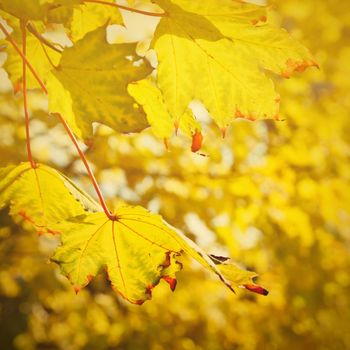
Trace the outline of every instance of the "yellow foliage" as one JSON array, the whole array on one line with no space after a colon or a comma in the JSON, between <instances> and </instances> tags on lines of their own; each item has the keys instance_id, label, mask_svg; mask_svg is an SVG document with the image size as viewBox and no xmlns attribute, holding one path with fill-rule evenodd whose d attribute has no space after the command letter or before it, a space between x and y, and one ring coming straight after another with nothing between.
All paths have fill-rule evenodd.
<instances>
[{"instance_id":1,"label":"yellow foliage","mask_svg":"<svg viewBox=\"0 0 350 350\"><path fill-rule=\"evenodd\" d=\"M178 286L174 294L163 281L154 291L153 300L140 308L127 303L111 291L103 275L96 277L87 288L75 296L68 281L59 275L56 264L45 264L58 242L57 237L45 236L38 238L31 233L26 222L19 227L8 217L6 207L0 211L0 292L1 298L0 319L4 321L0 330L0 348L26 350L45 348L58 349L132 349L171 350L186 349L225 350L296 349L345 350L350 348L349 245L350 229L350 212L349 113L350 103L349 62L350 56L348 35L350 19L349 2L340 0L308 1L287 0L275 2L274 22L279 23L312 50L322 70L309 70L302 76L287 80L275 80L281 97L281 121L234 121L224 140L209 118L202 120L203 151L206 157L190 153L187 139L180 135L173 138L169 150L148 129L137 135L122 135L102 126L97 128L94 144L86 151L110 206L133 205L138 204L162 215L166 221L180 229L215 255L228 255L259 274L258 282L271 291L267 298L240 292L234 295L195 263L183 260L190 267L178 273ZM35 103L41 96L34 92L29 96L32 107L32 133L36 160L47 162L61 169L87 190L91 190L79 160L65 142L59 143L63 131L54 121L43 116L45 102ZM26 161L21 99L1 90L0 103L0 166ZM173 2L196 6L195 2L177 0ZM147 0L129 2L147 7ZM54 144L57 152L46 151Z\"/></svg>"}]
</instances>

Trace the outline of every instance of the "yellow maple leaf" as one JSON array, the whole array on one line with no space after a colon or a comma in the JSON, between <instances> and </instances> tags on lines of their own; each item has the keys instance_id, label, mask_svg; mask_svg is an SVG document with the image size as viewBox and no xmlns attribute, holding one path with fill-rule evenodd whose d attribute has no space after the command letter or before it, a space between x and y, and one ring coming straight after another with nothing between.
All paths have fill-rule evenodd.
<instances>
[{"instance_id":1,"label":"yellow maple leaf","mask_svg":"<svg viewBox=\"0 0 350 350\"><path fill-rule=\"evenodd\" d=\"M49 112L62 114L70 125L80 129L81 135L85 138L92 136L92 122L99 122L111 127L120 132L133 132L140 131L148 125L145 117L142 111L134 108L133 99L127 94L127 86L130 82L147 76L153 69L143 60L137 65L127 57L135 56L135 44L108 44L106 40L106 27L102 26L87 34L72 47L65 50L57 69L54 69L48 83L49 99Z\"/></svg>"},{"instance_id":2,"label":"yellow maple leaf","mask_svg":"<svg viewBox=\"0 0 350 350\"><path fill-rule=\"evenodd\" d=\"M106 217L104 212L78 216L60 223L54 226L61 234L62 243L55 252L52 260L60 265L63 274L67 276L77 292L86 285L104 268L106 269L112 288L131 303L140 305L152 296L151 290L163 279L168 283L173 291L176 286L176 278L175 273L182 268L182 264L177 260L181 253L185 252L195 259L206 268L212 271L233 291L233 286L252 284L252 279L256 274L239 268L231 263L226 262L224 267L220 261L215 261L188 238L165 223L159 215L152 214L143 208L126 206L118 209L115 214L116 219L112 220Z\"/></svg>"},{"instance_id":3,"label":"yellow maple leaf","mask_svg":"<svg viewBox=\"0 0 350 350\"><path fill-rule=\"evenodd\" d=\"M180 119L191 100L196 99L202 101L220 128L224 130L235 117L243 117L254 120L259 119L279 119L279 96L275 91L273 81L262 71L262 67L287 76L295 70L300 70L315 64L307 50L301 45L289 37L285 32L266 23L261 8L228 0L220 2L220 9L216 8L217 4L211 1L203 1L200 5L179 0L169 1L157 0L156 2L165 10L166 16L162 18L157 28L153 42L153 46L157 54L159 62L157 83L162 91L167 106L174 119Z\"/></svg>"}]
</instances>

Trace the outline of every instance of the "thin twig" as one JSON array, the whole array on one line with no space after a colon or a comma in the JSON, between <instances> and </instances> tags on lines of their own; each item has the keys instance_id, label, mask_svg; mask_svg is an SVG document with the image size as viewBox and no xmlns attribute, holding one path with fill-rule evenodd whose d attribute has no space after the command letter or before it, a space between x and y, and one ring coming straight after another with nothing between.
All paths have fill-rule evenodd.
<instances>
[{"instance_id":1,"label":"thin twig","mask_svg":"<svg viewBox=\"0 0 350 350\"><path fill-rule=\"evenodd\" d=\"M30 135L29 120L29 116L27 102L27 82L26 67L27 65L25 60L22 60L22 66L23 88L24 111L25 119L26 141L26 142L28 157L28 159L30 163L32 168L35 169L37 166L33 158L31 148ZM22 51L25 58L26 55L26 23L22 21L21 20L22 42Z\"/></svg>"},{"instance_id":2,"label":"thin twig","mask_svg":"<svg viewBox=\"0 0 350 350\"><path fill-rule=\"evenodd\" d=\"M29 22L27 24L27 28L29 32L33 34L39 41L53 50L59 53L62 53L63 51L62 49L58 49L58 48L54 46L54 44L44 37L36 28L33 23Z\"/></svg>"},{"instance_id":3,"label":"thin twig","mask_svg":"<svg viewBox=\"0 0 350 350\"><path fill-rule=\"evenodd\" d=\"M137 9L126 6L120 5L116 3L104 1L102 0L84 0L85 3L93 3L110 6L119 8L127 11L136 13L148 16L157 17L164 17L168 16L166 12L158 13L154 12L150 12Z\"/></svg>"},{"instance_id":4,"label":"thin twig","mask_svg":"<svg viewBox=\"0 0 350 350\"><path fill-rule=\"evenodd\" d=\"M59 118L69 136L71 140L75 146L80 157L83 162L86 169L92 182L98 197L101 205L106 215L110 220L114 221L117 219L116 215L112 214L109 210L106 204L103 196L96 179L83 152L80 147L72 131L67 123L64 119L59 113L55 113Z\"/></svg>"}]
</instances>

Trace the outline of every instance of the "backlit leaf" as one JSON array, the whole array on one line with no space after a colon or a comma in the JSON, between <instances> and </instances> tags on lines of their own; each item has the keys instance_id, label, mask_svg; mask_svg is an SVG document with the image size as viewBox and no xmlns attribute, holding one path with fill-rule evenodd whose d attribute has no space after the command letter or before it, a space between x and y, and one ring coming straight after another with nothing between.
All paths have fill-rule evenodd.
<instances>
[{"instance_id":1,"label":"backlit leaf","mask_svg":"<svg viewBox=\"0 0 350 350\"><path fill-rule=\"evenodd\" d=\"M167 138L171 136L174 131L174 123L165 105L161 92L152 82L147 79L128 84L128 91L131 96L135 99L137 103L141 105L146 113L147 119L152 128L153 133L160 138Z\"/></svg>"},{"instance_id":2,"label":"backlit leaf","mask_svg":"<svg viewBox=\"0 0 350 350\"><path fill-rule=\"evenodd\" d=\"M58 221L69 217L78 215L86 212L82 204L78 203L91 203L89 206L85 205L88 210L101 210L98 205L92 206L93 200L86 195L80 192L80 199L76 200L76 189L73 196L66 185L68 183L67 179L55 170L47 166L39 164L37 168L32 168L29 163L23 163L16 167L12 166L0 170L0 207L10 205L12 215L19 215L29 222L34 225L38 232L53 232L51 229L52 225Z\"/></svg>"},{"instance_id":3,"label":"backlit leaf","mask_svg":"<svg viewBox=\"0 0 350 350\"><path fill-rule=\"evenodd\" d=\"M46 4L39 0L31 0L27 1L17 0L2 0L0 3L0 8L6 12L16 17L24 19L31 19L36 20L43 19L45 15L46 9Z\"/></svg>"},{"instance_id":4,"label":"backlit leaf","mask_svg":"<svg viewBox=\"0 0 350 350\"><path fill-rule=\"evenodd\" d=\"M1 0L0 4L0 8L6 12L14 16L24 20L45 20L49 10L57 8L66 5L70 5L77 4L83 1L79 0L24 0Z\"/></svg>"},{"instance_id":5,"label":"backlit leaf","mask_svg":"<svg viewBox=\"0 0 350 350\"><path fill-rule=\"evenodd\" d=\"M171 236L168 229L157 215L152 215L142 208L125 207L119 209L116 214L118 219L114 221L109 220L104 213L91 214L75 218L57 225L57 229L61 232L62 245L56 251L53 260L59 263L64 274L68 276L76 291L87 285L94 276L104 267L107 271L112 287L121 295L132 303L141 304L146 300L151 298L151 289L158 284L161 278L166 276L164 271L176 263L176 271L182 267L176 260L176 256L180 255L181 247ZM173 271L169 277L174 278Z\"/></svg>"},{"instance_id":6,"label":"backlit leaf","mask_svg":"<svg viewBox=\"0 0 350 350\"><path fill-rule=\"evenodd\" d=\"M74 8L71 20L70 27L70 37L75 41L83 38L85 34L107 23L107 21L109 25L114 24L121 24L123 23L121 15L118 9L112 7L99 4L88 3L84 3L78 7Z\"/></svg>"},{"instance_id":7,"label":"backlit leaf","mask_svg":"<svg viewBox=\"0 0 350 350\"><path fill-rule=\"evenodd\" d=\"M146 79L135 82L128 85L128 92L135 99L137 103L141 105L146 114L148 122L152 128L153 133L160 138L167 138L171 137L175 130L180 129L187 135L192 136L197 131L201 129L200 124L195 119L191 110L187 109L180 119L180 123L178 126L176 121L172 117L165 104L161 91L148 79Z\"/></svg>"},{"instance_id":8,"label":"backlit leaf","mask_svg":"<svg viewBox=\"0 0 350 350\"><path fill-rule=\"evenodd\" d=\"M112 288L129 301L136 304L141 304L152 297L151 290L157 285L162 278L168 283L173 291L176 285L176 278L175 273L181 269L182 265L177 259L183 251L195 259L206 268L212 271L233 291L233 285L237 286L244 283L252 283L251 279L255 274L229 265L221 270L220 265L216 265L209 256L188 238L162 221L161 217L150 213L142 207L120 207L115 214L117 218L115 221L108 219L104 213L97 213L78 216L58 224L54 228L61 233L62 246L58 247L52 260L58 263L61 267L62 273L68 277L77 292L86 285L104 268L106 269Z\"/></svg>"},{"instance_id":9,"label":"backlit leaf","mask_svg":"<svg viewBox=\"0 0 350 350\"><path fill-rule=\"evenodd\" d=\"M250 119L278 119L279 109L279 96L275 91L273 83L260 69L264 67L284 75L295 70L299 70L315 64L307 50L279 29L264 23L263 9L254 5L246 5L231 1L223 1L220 7L210 1L201 2L200 6L194 2L157 0L157 3L166 11L167 16L162 18L157 28L153 44L159 60L158 75L158 84L163 93L166 104L173 118L180 120L183 113L192 99L198 99L202 101L220 128L224 129L236 117L244 117Z\"/></svg>"},{"instance_id":10,"label":"backlit leaf","mask_svg":"<svg viewBox=\"0 0 350 350\"><path fill-rule=\"evenodd\" d=\"M49 98L50 112L59 112L65 117L65 111L70 110L84 138L90 137L92 133L92 122L99 122L109 126L120 132L135 132L144 129L147 125L146 119L143 112L134 107L133 99L127 94L127 86L130 82L147 76L152 70L149 64L142 60L136 63L126 57L135 56L135 44L121 44L109 45L106 40L106 27L104 26L89 33L72 47L65 50L58 67L52 72L62 86L59 90L49 89ZM61 99L56 96L61 96L63 91L68 91L70 98ZM72 121L69 116L67 122Z\"/></svg>"}]
</instances>

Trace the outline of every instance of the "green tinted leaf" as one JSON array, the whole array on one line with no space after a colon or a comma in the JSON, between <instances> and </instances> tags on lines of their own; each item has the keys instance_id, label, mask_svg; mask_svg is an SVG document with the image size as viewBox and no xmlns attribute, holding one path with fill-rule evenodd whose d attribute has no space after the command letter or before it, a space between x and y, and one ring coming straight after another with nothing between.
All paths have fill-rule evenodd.
<instances>
[{"instance_id":1,"label":"green tinted leaf","mask_svg":"<svg viewBox=\"0 0 350 350\"><path fill-rule=\"evenodd\" d=\"M0 8L6 12L18 18L25 20L45 20L49 10L52 9L56 9L63 6L68 5L78 4L82 2L82 0L24 0L1 0L0 4Z\"/></svg>"},{"instance_id":2,"label":"green tinted leaf","mask_svg":"<svg viewBox=\"0 0 350 350\"><path fill-rule=\"evenodd\" d=\"M180 254L181 248L177 242L169 233L169 228L163 224L159 216L151 214L142 208L138 207L124 207L117 210L118 221L110 221L104 213L91 214L75 218L57 225L56 228L61 232L62 244L55 253L53 260L60 264L63 273L68 276L77 291L89 283L92 278L103 268L107 270L112 287L127 300L133 303L141 304L146 300L151 298L151 289L158 284L161 278L174 279L171 286L175 289L175 272L182 268L176 260L176 256ZM176 269L170 268L171 264Z\"/></svg>"},{"instance_id":3,"label":"green tinted leaf","mask_svg":"<svg viewBox=\"0 0 350 350\"><path fill-rule=\"evenodd\" d=\"M135 132L144 129L147 125L145 117L141 111L134 107L133 99L127 94L127 85L132 81L147 76L152 70L149 64L142 60L137 65L126 57L135 55L135 44L123 44L109 45L106 40L106 28L103 26L94 31L89 33L73 47L67 49L63 52L61 61L57 69L53 71L53 75L62 86L58 89L49 89L49 98L50 112L60 112L64 118L67 110L72 111L67 118L67 123L71 122L73 116L84 138L90 137L92 133L92 122L99 122L109 126L120 132ZM59 99L64 94L69 94L70 98Z\"/></svg>"},{"instance_id":4,"label":"green tinted leaf","mask_svg":"<svg viewBox=\"0 0 350 350\"><path fill-rule=\"evenodd\" d=\"M26 220L34 225L39 232L51 231L52 225L58 221L74 216L86 213L83 207L69 191L66 186L67 180L60 173L53 169L44 165L39 165L34 170L29 163L23 163L16 167L11 166L0 170L0 206L10 205L12 215L20 215ZM86 197L86 202L92 202L92 200L81 191L79 197ZM96 204L94 209L100 209ZM88 209L93 209L92 204ZM81 198L79 202L84 202ZM77 192L73 192L75 196Z\"/></svg>"}]
</instances>

